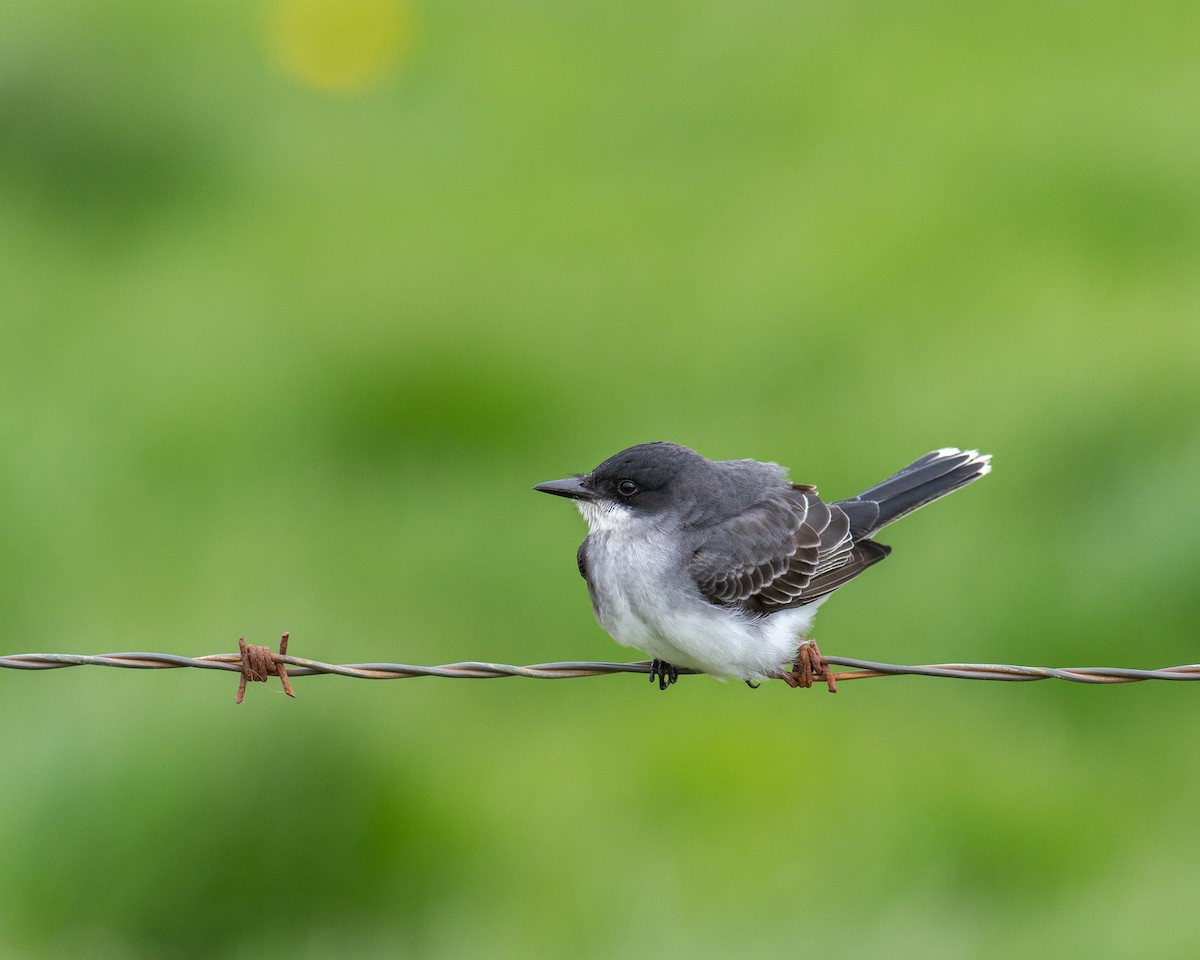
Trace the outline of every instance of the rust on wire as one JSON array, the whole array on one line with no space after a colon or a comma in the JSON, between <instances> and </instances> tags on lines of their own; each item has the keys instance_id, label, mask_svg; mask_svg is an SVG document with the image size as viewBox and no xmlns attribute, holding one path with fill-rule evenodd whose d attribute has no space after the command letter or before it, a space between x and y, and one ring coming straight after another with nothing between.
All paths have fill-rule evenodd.
<instances>
[{"instance_id":1,"label":"rust on wire","mask_svg":"<svg viewBox=\"0 0 1200 960\"><path fill-rule=\"evenodd\" d=\"M290 697L296 698L289 680L285 659L289 637L286 631L281 637L278 659L267 646L247 644L244 636L239 638L240 664L240 680L234 703L240 704L244 698L247 682L266 682L271 675L279 675L284 692Z\"/></svg>"},{"instance_id":2,"label":"rust on wire","mask_svg":"<svg viewBox=\"0 0 1200 960\"><path fill-rule=\"evenodd\" d=\"M795 661L790 670L780 672L776 678L784 680L790 687L810 688L815 681L825 681L829 693L837 693L836 681L841 678L829 669L830 659L821 656L815 640L807 639L800 644Z\"/></svg>"}]
</instances>

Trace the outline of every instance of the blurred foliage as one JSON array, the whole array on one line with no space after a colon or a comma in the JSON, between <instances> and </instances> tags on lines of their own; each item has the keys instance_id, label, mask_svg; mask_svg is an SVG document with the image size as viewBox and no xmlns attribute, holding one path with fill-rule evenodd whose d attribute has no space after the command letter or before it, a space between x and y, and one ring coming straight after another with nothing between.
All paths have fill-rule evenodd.
<instances>
[{"instance_id":1,"label":"blurred foliage","mask_svg":"<svg viewBox=\"0 0 1200 960\"><path fill-rule=\"evenodd\" d=\"M66 3L0 5L0 635L5 652L226 651L291 630L295 654L334 661L542 660L627 657L593 624L572 555L583 526L568 507L528 491L643 439L676 439L712 457L774 458L831 496L850 495L928 449L953 444L992 451L997 469L986 481L888 532L897 553L823 609L817 632L826 652L904 662L949 660L1147 666L1195 662L1200 517L1190 504L1200 471L1200 155L1194 3L557 4L280 0L266 4ZM630 676L555 683L297 680L298 702L260 686L235 710L231 676L79 670L0 676L0 954L27 957L794 957L1191 957L1195 832L1197 690L1190 685L998 685L900 679L848 684L837 697L689 678L664 696Z\"/></svg>"}]
</instances>

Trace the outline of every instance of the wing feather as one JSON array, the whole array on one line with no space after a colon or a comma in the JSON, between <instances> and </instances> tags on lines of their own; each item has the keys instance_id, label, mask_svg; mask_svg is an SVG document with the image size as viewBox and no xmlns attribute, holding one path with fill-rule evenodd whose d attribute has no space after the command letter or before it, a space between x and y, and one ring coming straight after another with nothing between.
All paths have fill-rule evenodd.
<instances>
[{"instance_id":1,"label":"wing feather","mask_svg":"<svg viewBox=\"0 0 1200 960\"><path fill-rule=\"evenodd\" d=\"M854 542L849 518L837 504L825 504L811 487L797 486L781 490L712 529L690 559L689 570L702 594L714 604L738 606L755 613L767 613L812 602L829 593L887 554L887 548L869 541Z\"/></svg>"}]
</instances>

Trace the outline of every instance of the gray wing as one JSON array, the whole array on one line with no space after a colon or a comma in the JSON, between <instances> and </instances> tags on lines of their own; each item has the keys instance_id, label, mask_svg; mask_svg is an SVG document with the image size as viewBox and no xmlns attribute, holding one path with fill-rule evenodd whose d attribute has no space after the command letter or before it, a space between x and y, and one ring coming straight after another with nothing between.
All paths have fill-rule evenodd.
<instances>
[{"instance_id":1,"label":"gray wing","mask_svg":"<svg viewBox=\"0 0 1200 960\"><path fill-rule=\"evenodd\" d=\"M889 548L869 540L854 541L850 517L837 505L825 504L810 487L795 486L765 499L712 529L690 559L689 570L702 594L713 604L739 606L750 612L763 613L803 605L827 595L888 554Z\"/></svg>"},{"instance_id":2,"label":"gray wing","mask_svg":"<svg viewBox=\"0 0 1200 960\"><path fill-rule=\"evenodd\" d=\"M594 584L588 575L588 563L587 556L590 537L587 537L580 545L577 551L577 565L580 574L585 580L595 617L599 620L600 616L598 600Z\"/></svg>"},{"instance_id":3,"label":"gray wing","mask_svg":"<svg viewBox=\"0 0 1200 960\"><path fill-rule=\"evenodd\" d=\"M587 581L587 558L588 538L585 538L577 550L577 566L581 576Z\"/></svg>"}]
</instances>

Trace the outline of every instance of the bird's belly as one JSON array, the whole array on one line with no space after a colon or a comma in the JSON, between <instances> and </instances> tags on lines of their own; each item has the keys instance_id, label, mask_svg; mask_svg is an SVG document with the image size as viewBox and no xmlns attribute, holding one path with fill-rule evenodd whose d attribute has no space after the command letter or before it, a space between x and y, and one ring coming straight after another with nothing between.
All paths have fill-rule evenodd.
<instances>
[{"instance_id":1,"label":"bird's belly","mask_svg":"<svg viewBox=\"0 0 1200 960\"><path fill-rule=\"evenodd\" d=\"M588 553L588 571L596 613L601 625L619 643L670 663L722 677L757 679L773 674L793 659L802 635L810 625L819 603L758 617L706 601L686 575L672 578L663 571L686 570L677 558L645 538L633 549L611 550L612 544L600 544Z\"/></svg>"}]
</instances>

